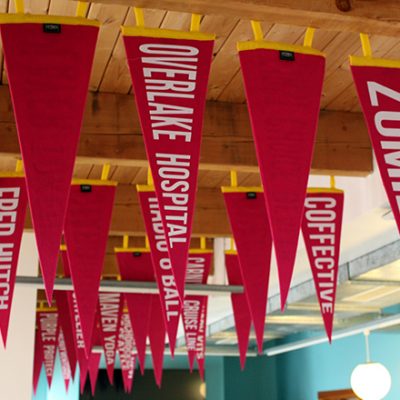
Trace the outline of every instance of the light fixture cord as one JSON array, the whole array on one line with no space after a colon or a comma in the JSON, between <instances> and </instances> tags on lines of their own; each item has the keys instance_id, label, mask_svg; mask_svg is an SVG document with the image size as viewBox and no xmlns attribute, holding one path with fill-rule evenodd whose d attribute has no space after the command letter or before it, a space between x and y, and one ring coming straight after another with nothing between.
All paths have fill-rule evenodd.
<instances>
[{"instance_id":1,"label":"light fixture cord","mask_svg":"<svg viewBox=\"0 0 400 400\"><path fill-rule=\"evenodd\" d=\"M367 330L365 331L364 332L365 339L366 355L366 362L369 363L370 363L370 353L369 340L369 336L370 332Z\"/></svg>"}]
</instances>

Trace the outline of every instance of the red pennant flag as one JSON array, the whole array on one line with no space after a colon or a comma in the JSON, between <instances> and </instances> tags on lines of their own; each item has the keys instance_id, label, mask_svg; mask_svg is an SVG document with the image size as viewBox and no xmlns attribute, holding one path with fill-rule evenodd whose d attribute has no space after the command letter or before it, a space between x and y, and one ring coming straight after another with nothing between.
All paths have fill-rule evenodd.
<instances>
[{"instance_id":1,"label":"red pennant flag","mask_svg":"<svg viewBox=\"0 0 400 400\"><path fill-rule=\"evenodd\" d=\"M51 387L52 378L53 378L54 367L56 355L56 351L58 340L59 325L58 322L58 313L53 311L49 312L38 312L37 315L40 339L41 339L43 352L43 360L45 368L45 371L49 387Z\"/></svg>"},{"instance_id":2,"label":"red pennant flag","mask_svg":"<svg viewBox=\"0 0 400 400\"><path fill-rule=\"evenodd\" d=\"M149 336L153 365L153 370L156 383L158 387L161 387L163 366L165 345L165 339L166 331L165 329L163 315L160 296L154 295L153 294L152 299L151 314Z\"/></svg>"},{"instance_id":3,"label":"red pennant flag","mask_svg":"<svg viewBox=\"0 0 400 400\"><path fill-rule=\"evenodd\" d=\"M39 254L40 263L48 300L51 304L52 293L57 264L58 255L74 164L78 143L99 27L99 22L75 18L25 15L3 16L0 26L6 65L20 145L25 169L30 208Z\"/></svg>"},{"instance_id":4,"label":"red pennant flag","mask_svg":"<svg viewBox=\"0 0 400 400\"><path fill-rule=\"evenodd\" d=\"M79 365L80 381L80 394L83 394L87 378L88 373L89 363L90 356L89 356L86 363L83 366Z\"/></svg>"},{"instance_id":5,"label":"red pennant flag","mask_svg":"<svg viewBox=\"0 0 400 400\"><path fill-rule=\"evenodd\" d=\"M148 159L153 176L155 189L159 202L162 221L168 240L167 245L180 299L183 300L186 268L190 242L197 181L202 128L206 94L214 41L214 36L195 32L183 32L154 29L123 27L124 42L129 66Z\"/></svg>"},{"instance_id":6,"label":"red pennant flag","mask_svg":"<svg viewBox=\"0 0 400 400\"><path fill-rule=\"evenodd\" d=\"M58 342L58 346L61 365L62 373L64 380L65 384L66 392L68 392L69 384L71 380L71 370L67 352L66 343L64 337L63 331L61 328L59 331Z\"/></svg>"},{"instance_id":7,"label":"red pennant flag","mask_svg":"<svg viewBox=\"0 0 400 400\"><path fill-rule=\"evenodd\" d=\"M374 59L370 57L352 57L350 59L352 74L362 108L383 184L399 231L400 231L400 173L398 159L400 147L400 139L398 123L400 119L400 72L399 68L400 62L394 60Z\"/></svg>"},{"instance_id":8,"label":"red pennant flag","mask_svg":"<svg viewBox=\"0 0 400 400\"><path fill-rule=\"evenodd\" d=\"M202 306L201 313L199 328L196 344L196 359L198 364L200 377L204 381L205 364L206 342L206 336L207 318L208 298L209 297L205 296Z\"/></svg>"},{"instance_id":9,"label":"red pennant flag","mask_svg":"<svg viewBox=\"0 0 400 400\"><path fill-rule=\"evenodd\" d=\"M115 194L116 183L108 181L97 181L81 180L72 185L70 195L65 224L64 233L72 279L74 286L85 345L86 350L89 355L92 336L101 276L108 237Z\"/></svg>"},{"instance_id":10,"label":"red pennant flag","mask_svg":"<svg viewBox=\"0 0 400 400\"><path fill-rule=\"evenodd\" d=\"M254 139L274 245L278 268L281 296L281 306L283 310L287 298L294 266L302 218L308 178L310 171L320 107L320 100L324 75L325 59L323 54L309 47L297 46L261 41L238 43L241 66Z\"/></svg>"},{"instance_id":11,"label":"red pennant flag","mask_svg":"<svg viewBox=\"0 0 400 400\"><path fill-rule=\"evenodd\" d=\"M134 337L131 322L128 313L123 313L121 319L120 329L118 339L118 350L120 358L122 375L123 377L124 387L126 392L130 392L132 388L132 385L134 373L136 356L136 349Z\"/></svg>"},{"instance_id":12,"label":"red pennant flag","mask_svg":"<svg viewBox=\"0 0 400 400\"><path fill-rule=\"evenodd\" d=\"M343 191L336 189L308 189L305 205L305 210L302 225L303 235L313 275L314 281L326 332L329 339L331 342L335 304L337 281L339 266L340 243L343 212L344 195Z\"/></svg>"},{"instance_id":13,"label":"red pennant flag","mask_svg":"<svg viewBox=\"0 0 400 400\"><path fill-rule=\"evenodd\" d=\"M174 354L176 339L181 311L181 304L177 287L172 268L172 261L169 256L167 242L156 195L151 186L138 186L138 193L144 221L151 251L151 256L154 270L160 294L161 305L168 337L170 350L172 358Z\"/></svg>"},{"instance_id":14,"label":"red pennant flag","mask_svg":"<svg viewBox=\"0 0 400 400\"><path fill-rule=\"evenodd\" d=\"M89 358L88 367L89 377L90 379L92 397L93 396L95 395L96 386L99 370L99 366L101 357L101 353L96 353L92 352Z\"/></svg>"},{"instance_id":15,"label":"red pennant flag","mask_svg":"<svg viewBox=\"0 0 400 400\"><path fill-rule=\"evenodd\" d=\"M73 336L75 348L75 352L80 370L80 376L82 379L82 373L86 377L88 358L84 341L82 328L78 311L77 303L75 293L71 292L72 293L68 293L68 300L71 318L73 325Z\"/></svg>"},{"instance_id":16,"label":"red pennant flag","mask_svg":"<svg viewBox=\"0 0 400 400\"><path fill-rule=\"evenodd\" d=\"M243 282L255 330L259 352L262 352L268 292L272 246L272 240L264 198L261 188L243 187L224 187L222 189L231 227L237 248Z\"/></svg>"},{"instance_id":17,"label":"red pennant flag","mask_svg":"<svg viewBox=\"0 0 400 400\"><path fill-rule=\"evenodd\" d=\"M74 342L73 321L70 313L68 296L72 295L66 291L62 291L56 290L54 294L56 301L59 317L60 330L62 330L66 349L72 376L75 376L76 365L77 361L75 346Z\"/></svg>"},{"instance_id":18,"label":"red pennant flag","mask_svg":"<svg viewBox=\"0 0 400 400\"><path fill-rule=\"evenodd\" d=\"M25 179L17 173L0 174L0 217L1 221L0 228L0 324L0 331L5 348L6 346L8 329L18 262L20 247L24 225L27 205L27 196L26 192Z\"/></svg>"},{"instance_id":19,"label":"red pennant flag","mask_svg":"<svg viewBox=\"0 0 400 400\"><path fill-rule=\"evenodd\" d=\"M123 296L118 293L99 293L99 309L101 330L102 342L104 351L106 367L109 381L113 385L114 369L115 359L117 350L118 340L118 336L123 306Z\"/></svg>"},{"instance_id":20,"label":"red pennant flag","mask_svg":"<svg viewBox=\"0 0 400 400\"><path fill-rule=\"evenodd\" d=\"M140 367L142 375L144 374L146 353L146 340L148 336L151 307L151 295L145 294L138 294L125 294L127 304L135 341ZM141 282L155 282L154 272L150 250L146 248L116 248L116 254L120 273L123 280L127 280Z\"/></svg>"},{"instance_id":21,"label":"red pennant flag","mask_svg":"<svg viewBox=\"0 0 400 400\"><path fill-rule=\"evenodd\" d=\"M243 370L245 365L251 326L251 317L250 312L245 294L231 294L231 300L234 317L239 349L241 369ZM229 285L243 285L242 275L241 274L238 256L235 250L225 252L225 261Z\"/></svg>"},{"instance_id":22,"label":"red pennant flag","mask_svg":"<svg viewBox=\"0 0 400 400\"><path fill-rule=\"evenodd\" d=\"M188 355L190 371L192 372L196 356L197 342L201 321L201 314L204 304L207 300L207 296L189 295L185 295L182 317L185 334L185 338ZM188 260L188 264L186 278L186 284L206 284L211 265L212 251L204 249L196 249L190 250L190 254Z\"/></svg>"},{"instance_id":23,"label":"red pennant flag","mask_svg":"<svg viewBox=\"0 0 400 400\"><path fill-rule=\"evenodd\" d=\"M35 346L34 355L33 376L33 389L34 395L36 395L38 384L40 377L41 371L43 364L43 352L42 343L39 331L39 329L35 329Z\"/></svg>"}]
</instances>

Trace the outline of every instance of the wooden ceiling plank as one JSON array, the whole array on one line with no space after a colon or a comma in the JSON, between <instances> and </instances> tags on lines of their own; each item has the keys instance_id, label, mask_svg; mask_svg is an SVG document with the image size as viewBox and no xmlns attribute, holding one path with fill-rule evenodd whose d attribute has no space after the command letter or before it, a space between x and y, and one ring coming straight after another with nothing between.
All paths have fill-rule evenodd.
<instances>
[{"instance_id":1,"label":"wooden ceiling plank","mask_svg":"<svg viewBox=\"0 0 400 400\"><path fill-rule=\"evenodd\" d=\"M90 90L97 91L99 87L112 54L114 48L120 33L120 28L127 15L129 8L125 6L117 5L111 5L91 4L88 16L89 19L94 19L99 20L102 24L100 30L96 48L90 82Z\"/></svg>"},{"instance_id":2,"label":"wooden ceiling plank","mask_svg":"<svg viewBox=\"0 0 400 400\"><path fill-rule=\"evenodd\" d=\"M51 0L48 13L51 15L73 16L75 16L76 12L77 4L76 2L61 0Z\"/></svg>"},{"instance_id":3,"label":"wooden ceiling plank","mask_svg":"<svg viewBox=\"0 0 400 400\"><path fill-rule=\"evenodd\" d=\"M397 0L382 0L376 1L354 0L348 1L348 9L344 11L339 9L334 1L328 0L321 0L317 2L313 0L268 0L264 1L256 0L226 0L222 1L208 0L185 1L179 0L90 0L97 3L112 4L118 3L126 5L146 8L167 9L173 11L192 13L222 15L232 17L258 20L267 22L307 27L312 26L319 29L339 31L363 32L391 36L398 36L400 24L400 10Z\"/></svg>"},{"instance_id":4,"label":"wooden ceiling plank","mask_svg":"<svg viewBox=\"0 0 400 400\"><path fill-rule=\"evenodd\" d=\"M126 59L125 49L123 44L122 35L120 35L113 50L111 58L108 64L104 75L100 85L100 91L105 92L121 93L125 94L129 93L132 85L131 77ZM146 26L153 27L159 27L166 13L165 11L157 10L150 10L146 9L144 12ZM126 20L124 21L124 25L129 26L135 25L135 21L133 9L130 9L127 16Z\"/></svg>"},{"instance_id":5,"label":"wooden ceiling plank","mask_svg":"<svg viewBox=\"0 0 400 400\"><path fill-rule=\"evenodd\" d=\"M105 94L89 94L78 151L78 163L91 164L103 164L107 162L113 165L144 167L148 165L139 122L132 97L127 95ZM244 172L257 172L258 168L246 105L217 102L208 102L206 106L200 162L200 170L228 171L234 169ZM368 175L372 170L372 154L368 136L362 114L321 111L316 147L312 168L312 173L334 173L338 175ZM19 148L10 98L7 87L0 87L0 156L12 158L20 157ZM352 135L342 134L352 130Z\"/></svg>"},{"instance_id":6,"label":"wooden ceiling plank","mask_svg":"<svg viewBox=\"0 0 400 400\"><path fill-rule=\"evenodd\" d=\"M238 72L240 68L236 45L238 41L244 41L251 40L253 36L252 30L249 21L245 21L241 20L236 26L219 50L212 63L208 87L208 92L207 97L212 100L216 100L227 85ZM270 29L270 25L263 24L263 31L266 32Z\"/></svg>"},{"instance_id":7,"label":"wooden ceiling plank","mask_svg":"<svg viewBox=\"0 0 400 400\"><path fill-rule=\"evenodd\" d=\"M280 25L277 24L272 26L270 30L264 34L267 41L295 44L302 42L305 30L301 27L296 26ZM239 67L233 78L223 89L217 99L220 101L235 102L241 103L245 101L245 96L242 75Z\"/></svg>"},{"instance_id":8,"label":"wooden ceiling plank","mask_svg":"<svg viewBox=\"0 0 400 400\"><path fill-rule=\"evenodd\" d=\"M93 168L93 164L75 164L74 169L73 177L79 179L87 179L92 168Z\"/></svg>"},{"instance_id":9,"label":"wooden ceiling plank","mask_svg":"<svg viewBox=\"0 0 400 400\"><path fill-rule=\"evenodd\" d=\"M337 89L330 92L331 97L329 102L329 97L325 98L326 104L324 104L326 109L335 110L351 111L358 103L358 98L350 71L348 56L346 60L331 76L331 82L333 82L333 87ZM395 49L398 43L398 39L394 38L379 36L372 36L370 39L371 46L374 51L373 53L375 58L385 58L390 57L391 52ZM332 95L336 92L336 96ZM341 92L338 90L342 88ZM397 53L399 57L400 53Z\"/></svg>"}]
</instances>

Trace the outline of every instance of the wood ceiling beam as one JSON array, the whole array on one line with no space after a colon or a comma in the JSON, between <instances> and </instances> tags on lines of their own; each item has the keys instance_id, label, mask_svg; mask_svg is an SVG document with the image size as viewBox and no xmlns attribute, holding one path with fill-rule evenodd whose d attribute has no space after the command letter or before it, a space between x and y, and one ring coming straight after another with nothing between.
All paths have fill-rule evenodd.
<instances>
[{"instance_id":1,"label":"wood ceiling beam","mask_svg":"<svg viewBox=\"0 0 400 400\"><path fill-rule=\"evenodd\" d=\"M193 224L193 235L197 237L202 236L210 237L227 236L231 235L230 227L226 212L222 194L220 188L199 188L196 199L196 205ZM115 236L120 236L125 235L145 237L145 229L135 186L124 184L118 184L111 222L110 235ZM25 228L31 230L33 226L28 212Z\"/></svg>"},{"instance_id":2,"label":"wood ceiling beam","mask_svg":"<svg viewBox=\"0 0 400 400\"><path fill-rule=\"evenodd\" d=\"M225 0L221 1L207 0L195 0L191 1L179 0L83 0L95 3L114 4L164 10L205 14L212 14L228 16L235 18L259 20L274 23L302 26L310 26L320 29L338 31L362 32L388 36L398 36L400 27L400 10L397 0L336 0Z\"/></svg>"},{"instance_id":3,"label":"wood ceiling beam","mask_svg":"<svg viewBox=\"0 0 400 400\"><path fill-rule=\"evenodd\" d=\"M148 165L138 117L132 95L126 95L99 93L89 93L84 118L77 162L85 164L102 164L107 162L113 165L144 167ZM200 165L201 170L228 171L233 169L244 172L258 172L258 168L246 104L227 103L207 101L204 123ZM312 174L330 174L350 176L364 176L369 174L373 168L371 147L362 114L336 111L321 111L315 151L312 166ZM8 87L0 85L0 157L19 157L20 153L12 107Z\"/></svg>"}]
</instances>

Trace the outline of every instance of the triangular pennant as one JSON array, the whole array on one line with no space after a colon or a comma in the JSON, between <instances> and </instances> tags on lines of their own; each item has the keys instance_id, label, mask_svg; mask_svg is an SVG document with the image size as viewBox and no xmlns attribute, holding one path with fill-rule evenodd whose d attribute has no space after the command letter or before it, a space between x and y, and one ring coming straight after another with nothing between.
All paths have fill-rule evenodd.
<instances>
[{"instance_id":1,"label":"triangular pennant","mask_svg":"<svg viewBox=\"0 0 400 400\"><path fill-rule=\"evenodd\" d=\"M256 41L238 44L241 67L257 155L277 261L281 298L281 309L285 306L294 266L302 218L308 178L310 171L319 114L325 63L324 54L309 47L295 46L279 43Z\"/></svg>"},{"instance_id":2,"label":"triangular pennant","mask_svg":"<svg viewBox=\"0 0 400 400\"><path fill-rule=\"evenodd\" d=\"M66 291L62 291L56 290L54 294L59 315L59 319L60 329L62 330L69 362L70 367L72 376L75 376L76 365L77 361L76 352L74 341L74 333L73 329L74 325L71 317L68 297L72 295Z\"/></svg>"},{"instance_id":3,"label":"triangular pennant","mask_svg":"<svg viewBox=\"0 0 400 400\"><path fill-rule=\"evenodd\" d=\"M179 322L181 311L181 304L177 287L172 268L172 261L169 256L167 242L161 218L157 197L151 186L138 186L138 193L143 217L151 251L153 266L160 294L161 305L165 322L166 329L169 341L170 352L173 358L174 353Z\"/></svg>"},{"instance_id":4,"label":"triangular pennant","mask_svg":"<svg viewBox=\"0 0 400 400\"><path fill-rule=\"evenodd\" d=\"M332 334L335 304L337 280L339 267L340 244L343 213L344 194L343 191L336 189L309 189L306 196L304 215L302 225L302 230L308 256L313 275L314 281L326 332L330 342Z\"/></svg>"},{"instance_id":5,"label":"triangular pennant","mask_svg":"<svg viewBox=\"0 0 400 400\"><path fill-rule=\"evenodd\" d=\"M151 307L151 295L145 294L138 294L125 294L127 304L134 336L141 372L143 375L145 369L146 347L146 340L148 335ZM123 280L127 280L141 282L154 282L155 278L151 255L149 249L133 248L134 249L116 248L116 255L121 276Z\"/></svg>"},{"instance_id":6,"label":"triangular pennant","mask_svg":"<svg viewBox=\"0 0 400 400\"><path fill-rule=\"evenodd\" d=\"M3 21L0 26L6 65L20 145L25 169L30 207L48 303L51 301L59 248L76 154L94 54L99 29L98 22L75 18L40 16L10 15L10 22ZM51 27L57 27L57 35Z\"/></svg>"},{"instance_id":7,"label":"triangular pennant","mask_svg":"<svg viewBox=\"0 0 400 400\"><path fill-rule=\"evenodd\" d=\"M99 310L102 342L103 346L106 366L108 378L110 383L113 384L115 360L118 346L118 337L123 305L123 296L119 293L99 293Z\"/></svg>"},{"instance_id":8,"label":"triangular pennant","mask_svg":"<svg viewBox=\"0 0 400 400\"><path fill-rule=\"evenodd\" d=\"M134 374L136 366L136 360L137 356L135 353L131 356L129 364L129 368L127 369L122 370L122 372L124 383L126 393L131 393L132 391L134 376Z\"/></svg>"},{"instance_id":9,"label":"triangular pennant","mask_svg":"<svg viewBox=\"0 0 400 400\"><path fill-rule=\"evenodd\" d=\"M371 57L355 57L350 57L351 71L367 126L372 145L384 187L399 231L400 231L400 199L399 195L400 185L399 153L400 147L400 132L398 125L400 110L400 61L394 60L375 59Z\"/></svg>"},{"instance_id":10,"label":"triangular pennant","mask_svg":"<svg viewBox=\"0 0 400 400\"><path fill-rule=\"evenodd\" d=\"M62 328L60 327L58 339L58 347L61 365L61 368L64 381L66 390L66 392L68 392L69 384L72 378L70 365L67 352L66 344Z\"/></svg>"},{"instance_id":11,"label":"triangular pennant","mask_svg":"<svg viewBox=\"0 0 400 400\"><path fill-rule=\"evenodd\" d=\"M99 370L100 361L101 357L101 353L98 353L92 352L89 358L88 366L88 370L91 388L91 392L93 397L95 394L96 386Z\"/></svg>"},{"instance_id":12,"label":"triangular pennant","mask_svg":"<svg viewBox=\"0 0 400 400\"><path fill-rule=\"evenodd\" d=\"M198 172L201 137L207 87L214 41L214 36L193 32L184 33L159 29L154 36L155 29L129 28L123 27L123 31L125 47L129 66L148 159L153 176L155 188L159 202L163 226L168 238L167 244L180 299L183 300L186 267L190 242Z\"/></svg>"},{"instance_id":13,"label":"triangular pennant","mask_svg":"<svg viewBox=\"0 0 400 400\"><path fill-rule=\"evenodd\" d=\"M81 326L79 314L77 304L75 293L71 292L72 293L68 293L68 300L70 313L73 324L72 331L73 329L73 336L75 348L75 352L77 359L80 371L80 376L87 369L88 357L83 336L82 326Z\"/></svg>"},{"instance_id":14,"label":"triangular pennant","mask_svg":"<svg viewBox=\"0 0 400 400\"><path fill-rule=\"evenodd\" d=\"M155 380L158 387L161 387L163 367L164 358L165 342L166 329L165 329L160 297L156 295L152 295L152 299L151 314L149 336L151 352L152 355L153 369Z\"/></svg>"},{"instance_id":15,"label":"triangular pennant","mask_svg":"<svg viewBox=\"0 0 400 400\"><path fill-rule=\"evenodd\" d=\"M191 295L185 295L182 316L186 345L188 353L189 367L191 372L192 372L197 349L197 340L200 328L201 320L201 313L207 296ZM186 278L186 284L206 284L211 265L212 251L204 249L196 249L190 250Z\"/></svg>"},{"instance_id":16,"label":"triangular pennant","mask_svg":"<svg viewBox=\"0 0 400 400\"><path fill-rule=\"evenodd\" d=\"M88 373L89 363L90 356L89 356L86 363L85 364L81 366L79 364L79 370L80 394L83 394L87 378Z\"/></svg>"},{"instance_id":17,"label":"triangular pennant","mask_svg":"<svg viewBox=\"0 0 400 400\"><path fill-rule=\"evenodd\" d=\"M251 327L251 317L250 312L245 294L231 294L231 300L238 342L241 368L243 370L245 365ZM225 263L229 285L238 285L242 286L243 282L240 269L239 260L236 252L234 250L225 252Z\"/></svg>"},{"instance_id":18,"label":"triangular pennant","mask_svg":"<svg viewBox=\"0 0 400 400\"><path fill-rule=\"evenodd\" d=\"M268 292L272 246L272 240L264 198L261 188L243 187L226 187L222 188L225 202L231 226L237 249L245 292L248 302L255 330L259 352L262 352Z\"/></svg>"},{"instance_id":19,"label":"triangular pennant","mask_svg":"<svg viewBox=\"0 0 400 400\"><path fill-rule=\"evenodd\" d=\"M58 313L55 311L47 312L38 312L37 315L39 333L42 344L43 356L43 361L48 384L49 387L51 387L54 369L58 339L59 326L58 319Z\"/></svg>"},{"instance_id":20,"label":"triangular pennant","mask_svg":"<svg viewBox=\"0 0 400 400\"><path fill-rule=\"evenodd\" d=\"M136 349L131 322L128 314L124 312L121 317L121 321L119 334L118 339L118 351L121 365L121 369L125 391L126 392L130 392L132 385L133 378L135 365Z\"/></svg>"},{"instance_id":21,"label":"triangular pennant","mask_svg":"<svg viewBox=\"0 0 400 400\"><path fill-rule=\"evenodd\" d=\"M60 246L60 251L62 264L64 275L64 277L69 278L71 278L71 275L68 257L65 244Z\"/></svg>"},{"instance_id":22,"label":"triangular pennant","mask_svg":"<svg viewBox=\"0 0 400 400\"><path fill-rule=\"evenodd\" d=\"M69 201L65 223L64 234L67 250L70 269L75 292L86 351L89 355L92 336L102 269L105 255L115 194L115 182L105 181L91 181L81 180L71 186Z\"/></svg>"},{"instance_id":23,"label":"triangular pennant","mask_svg":"<svg viewBox=\"0 0 400 400\"><path fill-rule=\"evenodd\" d=\"M33 392L35 396L36 394L38 385L42 368L43 364L43 352L42 343L39 330L37 328L35 331L35 347L34 354L33 375Z\"/></svg>"},{"instance_id":24,"label":"triangular pennant","mask_svg":"<svg viewBox=\"0 0 400 400\"><path fill-rule=\"evenodd\" d=\"M198 364L200 377L204 381L205 364L206 346L206 338L207 316L208 302L208 298L209 297L205 296L203 302L201 312L200 320L199 329L196 342L196 359Z\"/></svg>"},{"instance_id":25,"label":"triangular pennant","mask_svg":"<svg viewBox=\"0 0 400 400\"><path fill-rule=\"evenodd\" d=\"M25 217L27 205L27 196L24 176L23 178L16 173L14 174L0 174L0 214L2 222L0 226L0 331L4 347L6 347L8 328L10 317L16 275L21 241L25 221Z\"/></svg>"}]
</instances>

